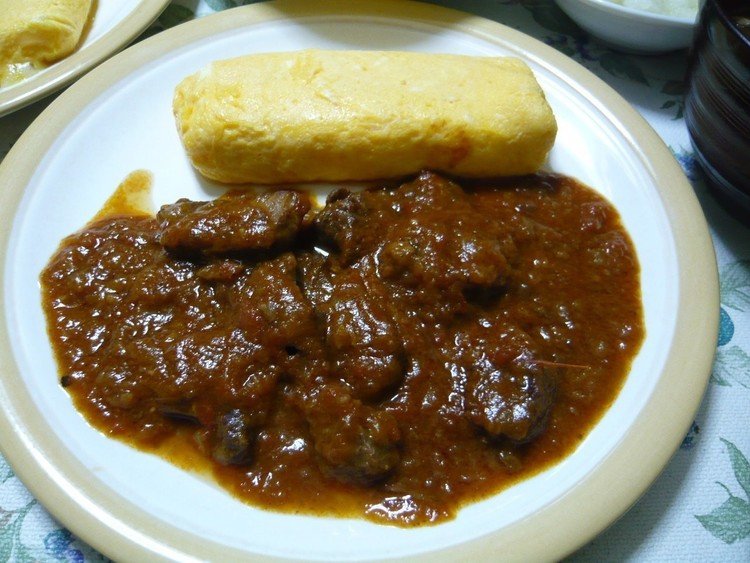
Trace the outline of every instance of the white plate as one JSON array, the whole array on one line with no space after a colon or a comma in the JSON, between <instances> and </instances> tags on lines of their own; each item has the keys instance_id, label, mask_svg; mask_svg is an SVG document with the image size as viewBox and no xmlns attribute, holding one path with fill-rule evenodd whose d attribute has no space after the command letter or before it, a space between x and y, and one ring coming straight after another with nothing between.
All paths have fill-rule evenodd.
<instances>
[{"instance_id":1,"label":"white plate","mask_svg":"<svg viewBox=\"0 0 750 563\"><path fill-rule=\"evenodd\" d=\"M0 168L0 210L10 228L1 230L3 298L0 304L0 442L15 471L58 519L97 548L118 559L179 558L237 559L260 555L309 559L432 558L457 559L491 554L508 560L559 558L582 544L618 517L650 484L679 444L701 399L711 364L718 323L717 271L706 223L689 184L664 144L624 100L576 63L531 38L487 20L428 5L397 1L353 2L312 2L294 1L238 8L183 25L143 42L102 65L57 99L18 141ZM46 337L37 277L63 237L85 225L126 175L137 168L153 171L156 206L183 197L206 199L220 193L194 173L179 142L171 112L172 89L184 77L214 59L267 50L293 50L308 47L339 49L393 49L483 55L516 55L526 60L535 72L557 116L560 132L547 167L580 178L614 202L633 238L640 259L647 337L617 401L576 451L559 465L498 495L464 509L455 520L433 527L402 529L355 520L304 517L266 512L241 504L216 487L165 462L102 436L83 420L57 382L57 372Z\"/></svg>"},{"instance_id":2,"label":"white plate","mask_svg":"<svg viewBox=\"0 0 750 563\"><path fill-rule=\"evenodd\" d=\"M0 117L36 101L62 88L98 64L130 43L155 20L168 4L170 0L137 0L124 2L120 0L95 0L93 4L94 17L79 47L69 56L36 73L27 79L11 86L0 88Z\"/></svg>"}]
</instances>

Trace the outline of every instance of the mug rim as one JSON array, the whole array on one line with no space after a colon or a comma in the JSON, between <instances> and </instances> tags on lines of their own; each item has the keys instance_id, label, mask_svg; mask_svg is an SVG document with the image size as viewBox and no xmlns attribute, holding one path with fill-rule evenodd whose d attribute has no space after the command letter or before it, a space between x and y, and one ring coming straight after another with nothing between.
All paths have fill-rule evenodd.
<instances>
[{"instance_id":1,"label":"mug rim","mask_svg":"<svg viewBox=\"0 0 750 563\"><path fill-rule=\"evenodd\" d=\"M739 28L730 15L728 14L726 6L727 0L707 0L712 3L716 9L717 14L724 26L726 28L743 44L749 55L750 55L750 37L739 30Z\"/></svg>"}]
</instances>

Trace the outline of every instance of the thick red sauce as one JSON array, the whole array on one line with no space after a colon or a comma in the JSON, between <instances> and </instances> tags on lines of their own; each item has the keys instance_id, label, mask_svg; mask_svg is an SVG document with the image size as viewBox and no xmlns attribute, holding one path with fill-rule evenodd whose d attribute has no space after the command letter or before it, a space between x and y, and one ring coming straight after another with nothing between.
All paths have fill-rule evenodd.
<instances>
[{"instance_id":1,"label":"thick red sauce","mask_svg":"<svg viewBox=\"0 0 750 563\"><path fill-rule=\"evenodd\" d=\"M278 510L316 514L357 515L406 527L451 519L463 504L488 496L559 461L573 451L617 395L644 336L638 266L633 246L613 207L593 191L564 176L542 175L461 186L428 172L406 184L361 192L335 191L322 210L313 210L307 194L286 191L263 195L231 193L209 203L182 201L163 207L157 216L118 215L100 219L65 240L40 277L49 333L65 387L84 416L100 431L190 468L211 471L220 484L247 503Z\"/></svg>"}]
</instances>

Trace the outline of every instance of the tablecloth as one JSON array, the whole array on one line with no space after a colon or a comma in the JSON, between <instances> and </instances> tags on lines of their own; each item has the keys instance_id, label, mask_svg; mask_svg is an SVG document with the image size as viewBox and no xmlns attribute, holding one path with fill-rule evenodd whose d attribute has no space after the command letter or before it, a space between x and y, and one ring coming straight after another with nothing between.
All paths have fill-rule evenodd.
<instances>
[{"instance_id":1,"label":"tablecloth","mask_svg":"<svg viewBox=\"0 0 750 563\"><path fill-rule=\"evenodd\" d=\"M645 117L667 144L683 168L700 200L709 223L719 263L721 294L720 331L710 383L694 423L671 462L645 495L614 525L570 557L574 561L750 561L750 363L750 230L731 217L712 196L696 163L683 117L686 51L660 56L639 56L623 54L607 48L581 30L559 10L552 0L497 0L445 1L434 3L470 12L521 30L573 58L611 85ZM55 521L29 492L0 456L0 561L98 561L107 559ZM252 2L237 0L173 0L144 37L197 17ZM28 125L52 101L48 99L0 119L0 160Z\"/></svg>"}]
</instances>

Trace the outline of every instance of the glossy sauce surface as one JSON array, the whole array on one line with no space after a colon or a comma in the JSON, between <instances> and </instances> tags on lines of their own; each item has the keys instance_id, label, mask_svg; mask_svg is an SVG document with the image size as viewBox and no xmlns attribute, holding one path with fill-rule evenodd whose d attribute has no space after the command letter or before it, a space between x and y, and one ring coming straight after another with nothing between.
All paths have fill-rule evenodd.
<instances>
[{"instance_id":1,"label":"glossy sauce surface","mask_svg":"<svg viewBox=\"0 0 750 563\"><path fill-rule=\"evenodd\" d=\"M63 384L86 419L103 432L192 469L209 472L232 493L251 504L284 511L364 517L407 527L453 518L460 507L540 471L571 453L615 398L643 338L638 264L633 247L614 209L596 193L568 178L546 174L462 187L434 174L424 173L406 184L359 192L339 190L329 196L325 209L313 210L307 194L284 191L266 194L230 193L210 203L182 201L162 208L157 216L106 216L65 240L41 276L44 306Z\"/></svg>"}]
</instances>

